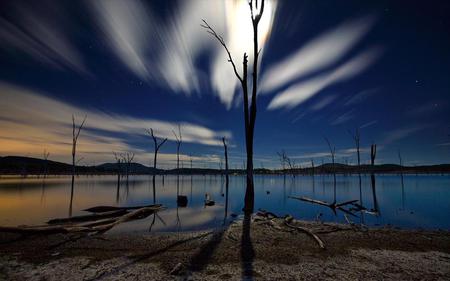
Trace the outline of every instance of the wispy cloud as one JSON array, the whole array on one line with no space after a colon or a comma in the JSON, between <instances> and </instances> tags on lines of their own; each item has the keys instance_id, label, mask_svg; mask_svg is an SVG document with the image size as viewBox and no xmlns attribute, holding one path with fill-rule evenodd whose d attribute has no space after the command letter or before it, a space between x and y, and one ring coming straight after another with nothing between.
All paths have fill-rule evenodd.
<instances>
[{"instance_id":1,"label":"wispy cloud","mask_svg":"<svg viewBox=\"0 0 450 281\"><path fill-rule=\"evenodd\" d=\"M351 110L339 116L331 121L331 125L337 125L342 124L347 122L355 117L354 112L354 110Z\"/></svg>"},{"instance_id":2,"label":"wispy cloud","mask_svg":"<svg viewBox=\"0 0 450 281\"><path fill-rule=\"evenodd\" d=\"M376 124L379 122L377 120L373 120L373 121L368 122L360 126L360 129L366 128Z\"/></svg>"},{"instance_id":3,"label":"wispy cloud","mask_svg":"<svg viewBox=\"0 0 450 281\"><path fill-rule=\"evenodd\" d=\"M360 74L376 61L376 59L381 55L381 48L374 47L366 50L337 68L329 72L302 82L300 82L291 86L274 97L267 108L270 110L276 109L281 107L292 108L307 100L324 89L334 84L348 80Z\"/></svg>"},{"instance_id":4,"label":"wispy cloud","mask_svg":"<svg viewBox=\"0 0 450 281\"><path fill-rule=\"evenodd\" d=\"M93 7L100 26L104 32L110 43L112 48L123 63L133 72L139 77L144 80L150 79L150 72L148 68L147 56L150 50L150 42L157 38L152 37L152 30L157 28L156 23L143 3L139 1L124 1L112 0L110 1L91 1L89 2Z\"/></svg>"},{"instance_id":5,"label":"wispy cloud","mask_svg":"<svg viewBox=\"0 0 450 281\"><path fill-rule=\"evenodd\" d=\"M266 72L262 80L261 90L266 93L273 91L295 80L330 66L337 62L355 46L371 28L376 20L373 16L368 16L358 19L346 22L314 39L306 44L293 54L287 57L279 63L273 66Z\"/></svg>"},{"instance_id":6,"label":"wispy cloud","mask_svg":"<svg viewBox=\"0 0 450 281\"><path fill-rule=\"evenodd\" d=\"M205 1L201 0L181 1L179 6L173 10L170 18L163 22L153 16L150 7L137 0L122 1L118 0L100 0L90 2L96 21L107 36L110 47L130 70L143 80L151 80L176 92L180 92L188 95L192 93L201 91L201 83L205 78L200 70L196 68L196 60L206 52L213 55L210 67L211 75L208 76L211 87L227 107L231 107L234 97L237 81L223 49L200 25L203 18L218 32L222 35L235 61L239 71L241 70L241 62L244 52L250 54L252 39L247 35L252 33L249 8L246 1ZM266 8L260 23L260 38L261 48L269 34L275 15L277 1L266 1ZM249 64L253 60L250 55Z\"/></svg>"},{"instance_id":7,"label":"wispy cloud","mask_svg":"<svg viewBox=\"0 0 450 281\"><path fill-rule=\"evenodd\" d=\"M377 88L370 88L372 89L367 89L360 92L354 95L347 100L344 104L346 106L354 105L360 103L364 101L371 96L379 91L379 89Z\"/></svg>"},{"instance_id":8,"label":"wispy cloud","mask_svg":"<svg viewBox=\"0 0 450 281\"><path fill-rule=\"evenodd\" d=\"M318 101L309 108L312 111L317 111L322 109L329 105L334 101L337 99L337 95L327 95Z\"/></svg>"},{"instance_id":9,"label":"wispy cloud","mask_svg":"<svg viewBox=\"0 0 450 281\"><path fill-rule=\"evenodd\" d=\"M297 159L309 159L324 158L328 159L324 162L330 161L328 160L332 158L329 151L321 151L323 152L319 152L307 153L293 156L290 158ZM337 150L335 156L338 158L346 158L355 156L356 158L357 149L352 147L353 148L346 148ZM370 147L361 147L360 149L360 153L362 154L366 154L370 153ZM384 146L380 145L376 148L380 151L384 149Z\"/></svg>"},{"instance_id":10,"label":"wispy cloud","mask_svg":"<svg viewBox=\"0 0 450 281\"><path fill-rule=\"evenodd\" d=\"M64 11L57 9L51 11L52 17L44 17L29 7L11 2L12 4L9 8L16 13L17 23L14 23L4 18L0 18L0 41L2 41L0 48L5 49L14 49L22 52L34 59L57 69L69 69L84 74L89 74L89 73L80 54L63 31L60 25L49 20L49 18L61 17Z\"/></svg>"},{"instance_id":11,"label":"wispy cloud","mask_svg":"<svg viewBox=\"0 0 450 281\"><path fill-rule=\"evenodd\" d=\"M173 129L177 127L177 123L159 120L138 118L86 109L78 107L53 99L32 91L6 84L0 84L0 91L2 98L0 105L0 153L25 155L29 153L40 154L44 148L48 148L53 155L57 155L63 159L67 159L70 151L71 133L71 114L81 117L87 115L86 127L80 140L80 152L94 155L95 159L104 159L110 157L111 151L133 151L145 153L142 149L130 145L128 141L132 138L149 138L144 130L152 127L159 136L174 141ZM231 137L231 133L227 131L214 131L203 126L181 121L184 142L215 146L221 146L221 136Z\"/></svg>"},{"instance_id":12,"label":"wispy cloud","mask_svg":"<svg viewBox=\"0 0 450 281\"><path fill-rule=\"evenodd\" d=\"M384 138L382 142L382 144L386 145L389 144L396 142L400 140L408 137L426 128L428 126L424 125L417 125L419 126L401 128L397 129L391 131L386 133Z\"/></svg>"},{"instance_id":13,"label":"wispy cloud","mask_svg":"<svg viewBox=\"0 0 450 281\"><path fill-rule=\"evenodd\" d=\"M307 113L305 112L303 112L301 113L294 118L291 122L291 123L295 123L300 120L305 116L306 116Z\"/></svg>"}]
</instances>

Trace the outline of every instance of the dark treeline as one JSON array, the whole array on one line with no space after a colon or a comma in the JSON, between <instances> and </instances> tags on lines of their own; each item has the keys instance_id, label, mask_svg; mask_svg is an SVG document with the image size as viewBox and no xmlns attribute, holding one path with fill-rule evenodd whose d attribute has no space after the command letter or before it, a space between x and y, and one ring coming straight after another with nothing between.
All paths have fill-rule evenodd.
<instances>
[{"instance_id":1,"label":"dark treeline","mask_svg":"<svg viewBox=\"0 0 450 281\"><path fill-rule=\"evenodd\" d=\"M362 173L366 174L375 173L401 173L405 174L426 173L450 173L450 164L446 164L422 166L401 166L397 164L361 165L350 165L338 163L334 164L326 163L321 165L317 165L313 167L299 167L280 169L274 169L260 168L254 169L254 174L273 174L286 175L290 176L295 175L330 174L334 172L338 174L355 174ZM156 169L137 163L132 163L128 166L115 163L106 163L101 165L91 166L76 166L76 173L81 175L92 174L117 174L118 172L124 176L127 172L131 175L142 174L140 175L150 174L186 175L195 174L204 175L225 174L225 169L201 168ZM71 175L73 165L44 159L15 156L8 156L4 157L0 157L0 174L8 175ZM246 174L246 169L228 169L229 175L238 174Z\"/></svg>"}]
</instances>

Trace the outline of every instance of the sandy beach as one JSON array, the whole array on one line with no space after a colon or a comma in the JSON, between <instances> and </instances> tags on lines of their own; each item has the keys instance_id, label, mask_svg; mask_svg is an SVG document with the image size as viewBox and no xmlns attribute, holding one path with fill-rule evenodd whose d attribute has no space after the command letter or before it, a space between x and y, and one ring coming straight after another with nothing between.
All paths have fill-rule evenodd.
<instances>
[{"instance_id":1,"label":"sandy beach","mask_svg":"<svg viewBox=\"0 0 450 281\"><path fill-rule=\"evenodd\" d=\"M450 233L446 231L404 230L390 228L372 229L362 229L355 226L298 221L294 225L307 228L317 234L324 243L325 249L320 248L318 243L308 234L285 226L283 219L273 219L269 221L261 220L253 220L250 225L240 220L222 229L208 231L184 233L158 233L107 235L91 236L83 234L36 236L23 237L15 234L2 234L0 241L0 279L9 280L364 280L450 280Z\"/></svg>"}]
</instances>

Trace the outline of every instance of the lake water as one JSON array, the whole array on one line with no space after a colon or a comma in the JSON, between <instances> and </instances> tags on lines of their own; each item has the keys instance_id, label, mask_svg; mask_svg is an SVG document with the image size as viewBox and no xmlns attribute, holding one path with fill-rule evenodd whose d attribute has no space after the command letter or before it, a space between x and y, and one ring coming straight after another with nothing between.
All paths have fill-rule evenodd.
<instances>
[{"instance_id":1,"label":"lake water","mask_svg":"<svg viewBox=\"0 0 450 281\"><path fill-rule=\"evenodd\" d=\"M354 211L355 216L348 216L352 221L370 226L379 226L390 225L403 228L450 229L450 175L404 175L403 179L398 175L377 175L374 190L369 175L361 175L361 189L358 176L336 175L336 191L335 193L333 175L299 176L293 178L289 176L255 176L255 210L262 208L280 215L290 214L299 219L314 220L319 216L322 221L333 222L346 222L342 212L338 210L336 214L328 207L288 198L288 196L302 196L331 203L336 198L337 203L351 200L359 200L358 204L363 205L369 212ZM130 206L160 203L167 206L167 210L158 213L158 216L151 215L147 218L119 225L112 232L187 231L219 227L237 215L242 215L243 200L245 189L245 176L230 176L227 211L225 207L226 201L225 177L208 176L178 176L174 176L156 177L155 188L156 197L153 196L152 176L130 176L128 186L123 178L118 190L116 176L82 176L76 177L71 209L73 216L86 214L83 209L99 205ZM2 176L0 180L0 225L11 226L41 224L52 218L69 216L70 209L71 177L53 177L45 179L10 177ZM176 208L177 185L180 195L188 196L188 206ZM214 206L203 206L206 192L216 202Z\"/></svg>"}]
</instances>

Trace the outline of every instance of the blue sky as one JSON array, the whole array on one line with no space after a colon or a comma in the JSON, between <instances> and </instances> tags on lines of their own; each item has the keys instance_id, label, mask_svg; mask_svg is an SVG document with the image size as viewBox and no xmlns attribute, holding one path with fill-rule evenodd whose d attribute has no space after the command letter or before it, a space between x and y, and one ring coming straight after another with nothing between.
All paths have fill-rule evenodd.
<instances>
[{"instance_id":1,"label":"blue sky","mask_svg":"<svg viewBox=\"0 0 450 281\"><path fill-rule=\"evenodd\" d=\"M231 167L241 167L245 155L242 98L230 65L221 46L200 27L201 20L205 18L225 38L238 64L252 37L246 30L249 20L246 15L248 7L245 1L114 1L2 1L0 9L0 155L23 155L39 157L46 148L54 160L68 161L70 157L71 115L75 114L79 121L87 113L86 129L80 136L80 156L84 164L113 161L112 151L135 151L139 162L149 165L154 145L144 131L152 126L157 134L170 139L161 150L161 162L164 167L175 167L175 146L172 130L181 124L185 142L182 146L183 160L188 161L192 156L196 167L218 167L222 155L221 136L230 138ZM450 159L449 75L450 71L450 4L442 1L269 1L262 29L267 36L263 43L255 140L255 167L279 167L276 152L284 149L298 164L307 165L313 157L317 163L328 162L326 136L337 147L338 161L355 163L354 145L348 131L360 127L364 163L369 159L367 149L373 141L378 144L379 150L377 158L379 163L398 162L396 150L400 149L406 165L448 163Z\"/></svg>"}]
</instances>

